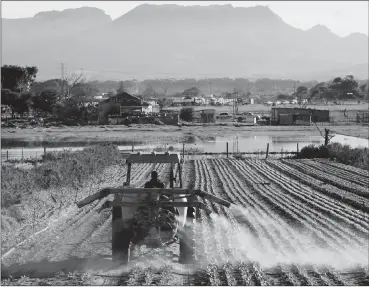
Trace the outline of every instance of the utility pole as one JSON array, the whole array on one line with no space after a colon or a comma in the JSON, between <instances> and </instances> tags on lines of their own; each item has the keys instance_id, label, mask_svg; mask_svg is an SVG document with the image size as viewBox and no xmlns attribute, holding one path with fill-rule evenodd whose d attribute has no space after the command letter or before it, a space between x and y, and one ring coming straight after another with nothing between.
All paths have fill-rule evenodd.
<instances>
[{"instance_id":1,"label":"utility pole","mask_svg":"<svg viewBox=\"0 0 369 287\"><path fill-rule=\"evenodd\" d=\"M232 94L233 98L233 119L235 116L235 114L238 114L238 94L234 88L233 95Z\"/></svg>"},{"instance_id":2,"label":"utility pole","mask_svg":"<svg viewBox=\"0 0 369 287\"><path fill-rule=\"evenodd\" d=\"M209 93L211 96L212 92L212 84L213 83L209 82Z\"/></svg>"},{"instance_id":3,"label":"utility pole","mask_svg":"<svg viewBox=\"0 0 369 287\"><path fill-rule=\"evenodd\" d=\"M64 97L64 63L61 63L61 74L62 88L62 94Z\"/></svg>"}]
</instances>

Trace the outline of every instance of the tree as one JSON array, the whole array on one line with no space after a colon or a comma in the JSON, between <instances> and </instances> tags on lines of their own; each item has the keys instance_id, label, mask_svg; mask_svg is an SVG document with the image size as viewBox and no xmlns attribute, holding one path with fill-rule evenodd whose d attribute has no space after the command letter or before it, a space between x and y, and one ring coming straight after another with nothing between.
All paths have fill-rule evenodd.
<instances>
[{"instance_id":1,"label":"tree","mask_svg":"<svg viewBox=\"0 0 369 287\"><path fill-rule=\"evenodd\" d=\"M53 91L60 96L62 95L63 85L65 86L66 82L60 79L51 79L46 81L40 82L35 82L32 84L31 91L34 95L38 95L40 93L45 90Z\"/></svg>"},{"instance_id":2,"label":"tree","mask_svg":"<svg viewBox=\"0 0 369 287\"><path fill-rule=\"evenodd\" d=\"M196 87L192 87L192 88L185 90L182 94L185 98L185 96L189 96L190 98L193 97L197 97L201 95L201 91L197 88Z\"/></svg>"},{"instance_id":3,"label":"tree","mask_svg":"<svg viewBox=\"0 0 369 287\"><path fill-rule=\"evenodd\" d=\"M54 109L58 101L58 92L52 89L46 89L35 95L33 96L31 100L32 100L32 108L39 114L43 113L50 114L54 113Z\"/></svg>"},{"instance_id":4,"label":"tree","mask_svg":"<svg viewBox=\"0 0 369 287\"><path fill-rule=\"evenodd\" d=\"M5 65L1 67L1 84L3 89L8 89L12 91L19 91L17 92L29 91L30 85L35 81L36 75L38 71L37 67L30 67L26 66L25 68L19 66L13 65Z\"/></svg>"},{"instance_id":5,"label":"tree","mask_svg":"<svg viewBox=\"0 0 369 287\"><path fill-rule=\"evenodd\" d=\"M188 122L192 122L193 118L194 110L194 108L190 107L185 107L180 110L179 116L181 120Z\"/></svg>"},{"instance_id":6,"label":"tree","mask_svg":"<svg viewBox=\"0 0 369 287\"><path fill-rule=\"evenodd\" d=\"M324 145L327 146L328 146L328 145L331 140L335 135L333 135L331 134L331 130L330 130L326 128L324 130L324 135L323 133L319 128L315 122L314 123L320 134L323 137L324 141Z\"/></svg>"},{"instance_id":7,"label":"tree","mask_svg":"<svg viewBox=\"0 0 369 287\"><path fill-rule=\"evenodd\" d=\"M14 108L15 112L16 112L21 115L22 118L24 114L25 113L29 111L29 110L31 95L31 93L29 92L25 92L18 94L17 99L16 97Z\"/></svg>"},{"instance_id":8,"label":"tree","mask_svg":"<svg viewBox=\"0 0 369 287\"><path fill-rule=\"evenodd\" d=\"M329 87L336 95L342 99L353 98L357 95L358 83L352 75L348 75L343 78L339 77L334 78L329 85Z\"/></svg>"},{"instance_id":9,"label":"tree","mask_svg":"<svg viewBox=\"0 0 369 287\"><path fill-rule=\"evenodd\" d=\"M304 86L299 86L297 89L297 94L303 94L307 92L308 90L308 88Z\"/></svg>"},{"instance_id":10,"label":"tree","mask_svg":"<svg viewBox=\"0 0 369 287\"><path fill-rule=\"evenodd\" d=\"M12 118L14 118L15 108L19 94L10 90L11 89L2 89L1 92L1 103L10 107L12 114Z\"/></svg>"},{"instance_id":11,"label":"tree","mask_svg":"<svg viewBox=\"0 0 369 287\"><path fill-rule=\"evenodd\" d=\"M289 95L283 94L279 94L277 97L278 100L290 100L293 98Z\"/></svg>"},{"instance_id":12,"label":"tree","mask_svg":"<svg viewBox=\"0 0 369 287\"><path fill-rule=\"evenodd\" d=\"M367 84L363 84L362 86L361 84L359 88L361 92L365 93L367 89Z\"/></svg>"},{"instance_id":13,"label":"tree","mask_svg":"<svg viewBox=\"0 0 369 287\"><path fill-rule=\"evenodd\" d=\"M296 93L298 98L298 103L300 107L305 108L307 106L308 102L307 100L307 102L303 102L302 96L307 93L308 89L307 87L303 86L299 86L297 89Z\"/></svg>"}]
</instances>

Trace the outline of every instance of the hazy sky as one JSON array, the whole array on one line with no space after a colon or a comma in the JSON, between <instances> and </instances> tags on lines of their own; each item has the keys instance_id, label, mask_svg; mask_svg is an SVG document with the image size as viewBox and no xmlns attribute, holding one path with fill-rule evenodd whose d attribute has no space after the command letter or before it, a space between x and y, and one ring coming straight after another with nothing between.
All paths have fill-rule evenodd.
<instances>
[{"instance_id":1,"label":"hazy sky","mask_svg":"<svg viewBox=\"0 0 369 287\"><path fill-rule=\"evenodd\" d=\"M346 36L351 33L356 32L364 33L368 36L368 19L369 1L269 1L199 1L144 1L140 2L132 1L1 1L1 7L2 18L20 18L31 17L41 11L61 10L69 8L76 8L85 6L96 7L103 10L114 19L126 13L137 6L144 3L159 4L198 5L204 6L209 5L219 5L230 4L235 7L248 7L258 5L268 5L270 9L283 18L285 22L297 28L305 30L310 28L315 25L319 24L327 26L331 31L340 36Z\"/></svg>"}]
</instances>

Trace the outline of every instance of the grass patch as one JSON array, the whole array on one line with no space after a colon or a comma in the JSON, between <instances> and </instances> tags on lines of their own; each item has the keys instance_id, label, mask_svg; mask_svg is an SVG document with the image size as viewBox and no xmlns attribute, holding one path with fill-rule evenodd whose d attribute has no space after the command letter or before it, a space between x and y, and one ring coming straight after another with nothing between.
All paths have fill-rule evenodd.
<instances>
[{"instance_id":1,"label":"grass patch","mask_svg":"<svg viewBox=\"0 0 369 287\"><path fill-rule=\"evenodd\" d=\"M299 154L299 158L311 159L316 158L324 158L333 160L347 165L351 165L360 168L364 169L369 170L369 154L367 148L352 148L348 145L343 145L339 143L332 143L326 146L322 145L321 146L311 145L302 148Z\"/></svg>"},{"instance_id":2,"label":"grass patch","mask_svg":"<svg viewBox=\"0 0 369 287\"><path fill-rule=\"evenodd\" d=\"M75 201L79 192L91 178L99 178L107 167L121 162L121 156L117 147L111 144L103 144L97 146L86 148L82 151L74 152L63 151L47 155L43 164L27 169L21 168L11 165L2 165L1 194L2 192L1 209L2 251L6 250L13 245L21 241L21 239L34 233L38 222L43 222L56 210L69 205Z\"/></svg>"}]
</instances>

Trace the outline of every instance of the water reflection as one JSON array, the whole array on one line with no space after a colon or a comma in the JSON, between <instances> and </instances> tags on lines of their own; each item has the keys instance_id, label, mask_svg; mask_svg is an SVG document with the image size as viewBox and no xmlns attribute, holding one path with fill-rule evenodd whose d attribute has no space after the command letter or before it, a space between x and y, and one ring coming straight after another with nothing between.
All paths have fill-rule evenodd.
<instances>
[{"instance_id":1,"label":"water reflection","mask_svg":"<svg viewBox=\"0 0 369 287\"><path fill-rule=\"evenodd\" d=\"M267 144L269 143L269 152L290 151L297 151L297 144L300 151L305 146L312 144L320 145L324 143L324 139L320 135L316 136L305 136L299 135L295 136L287 135L285 136L253 135L240 137L238 136L228 137L218 136L211 140L205 141L196 140L193 136L188 136L185 145L186 150L191 149L195 149L199 151L214 153L223 152L227 152L227 142L229 152L253 152L262 151L266 152ZM124 141L116 141L112 143L117 145L120 150L128 152L132 152L132 144L135 150L151 151L159 146L164 150L174 149L180 151L183 149L183 143L156 143ZM7 156L10 158L21 158L40 157L44 150L41 144L33 147L21 148L18 143L17 148L2 148L2 158ZM336 134L336 136L330 141L349 145L353 148L360 147L368 147L368 140L364 139ZM71 142L60 147L56 143L47 146L47 151L61 151L66 150L75 151L83 149L84 147L92 145L92 143L75 143ZM98 144L94 141L93 145Z\"/></svg>"}]
</instances>

